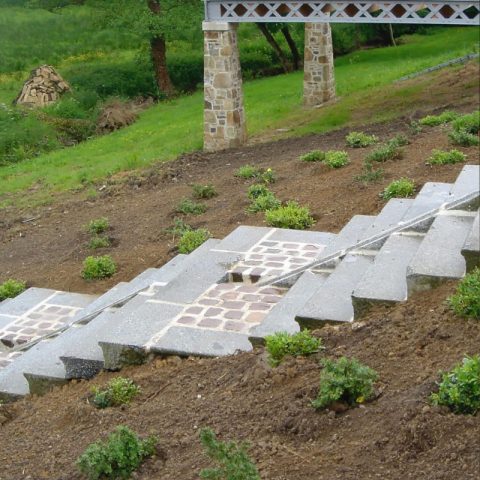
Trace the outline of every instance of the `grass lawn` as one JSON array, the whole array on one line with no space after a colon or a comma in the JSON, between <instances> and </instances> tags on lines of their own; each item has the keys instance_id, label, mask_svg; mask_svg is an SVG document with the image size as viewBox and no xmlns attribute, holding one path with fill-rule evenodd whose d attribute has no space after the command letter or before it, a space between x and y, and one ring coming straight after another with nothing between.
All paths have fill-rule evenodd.
<instances>
[{"instance_id":1,"label":"grass lawn","mask_svg":"<svg viewBox=\"0 0 480 480\"><path fill-rule=\"evenodd\" d=\"M347 125L355 112L373 101L390 95L413 96L416 89L406 88L393 92L386 86L399 77L478 50L478 28L442 28L427 36L416 35L405 37L401 46L365 50L341 57L336 62L337 92L340 98L336 104L323 109L305 111L302 106L302 73L297 73L252 81L245 84L245 100L249 132L253 136L281 127L292 128L291 134L302 134L310 132L320 132ZM135 124L113 134L88 141L71 148L56 151L30 160L0 168L0 207L13 203L26 205L47 201L51 193L82 187L88 183L98 181L118 172L133 170L147 166L156 161L168 161L182 153L202 149L202 91L167 103L159 104L144 112ZM377 111L374 118L364 118L369 122L394 116L396 112Z\"/></svg>"}]
</instances>

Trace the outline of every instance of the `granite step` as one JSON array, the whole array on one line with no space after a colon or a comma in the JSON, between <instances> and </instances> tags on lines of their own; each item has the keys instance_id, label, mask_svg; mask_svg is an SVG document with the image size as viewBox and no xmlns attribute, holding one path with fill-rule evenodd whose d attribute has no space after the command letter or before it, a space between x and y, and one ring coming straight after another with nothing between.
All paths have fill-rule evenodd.
<instances>
[{"instance_id":1,"label":"granite step","mask_svg":"<svg viewBox=\"0 0 480 480\"><path fill-rule=\"evenodd\" d=\"M359 317L367 311L372 304L392 304L407 301L407 267L411 260L418 250L425 235L415 232L392 234L384 244L375 258L374 262L367 270L359 282L352 295L355 318Z\"/></svg>"},{"instance_id":2,"label":"granite step","mask_svg":"<svg viewBox=\"0 0 480 480\"><path fill-rule=\"evenodd\" d=\"M476 215L470 232L468 235L464 245L461 252L465 259L467 272L471 272L475 268L480 266L480 209Z\"/></svg>"},{"instance_id":3,"label":"granite step","mask_svg":"<svg viewBox=\"0 0 480 480\"><path fill-rule=\"evenodd\" d=\"M461 251L473 226L474 218L471 212L459 211L447 211L442 214L438 215L424 238L419 248L407 267L407 277L408 293L430 289L446 279L461 279L466 273L466 263Z\"/></svg>"},{"instance_id":4,"label":"granite step","mask_svg":"<svg viewBox=\"0 0 480 480\"><path fill-rule=\"evenodd\" d=\"M454 200L457 200L462 197L468 195L477 194L477 197L480 193L480 165L465 165L453 185L451 190L451 194ZM475 208L478 208L478 196L477 200L472 203L477 205Z\"/></svg>"}]
</instances>

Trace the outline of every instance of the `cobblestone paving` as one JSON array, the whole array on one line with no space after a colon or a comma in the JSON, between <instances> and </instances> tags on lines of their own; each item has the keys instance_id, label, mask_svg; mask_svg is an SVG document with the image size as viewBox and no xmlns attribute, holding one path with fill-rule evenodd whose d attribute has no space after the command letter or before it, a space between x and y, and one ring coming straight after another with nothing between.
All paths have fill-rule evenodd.
<instances>
[{"instance_id":1,"label":"cobblestone paving","mask_svg":"<svg viewBox=\"0 0 480 480\"><path fill-rule=\"evenodd\" d=\"M320 245L308 243L270 241L266 240L260 242L249 250L246 254L245 259L235 265L229 272L229 277L232 282L241 282L254 283L262 279L279 276L283 274L288 273L312 261L320 256L326 245Z\"/></svg>"},{"instance_id":2,"label":"cobblestone paving","mask_svg":"<svg viewBox=\"0 0 480 480\"><path fill-rule=\"evenodd\" d=\"M8 366L14 359L22 354L22 352L10 352L12 353L6 352L0 352L0 369L2 369Z\"/></svg>"},{"instance_id":3,"label":"cobblestone paving","mask_svg":"<svg viewBox=\"0 0 480 480\"><path fill-rule=\"evenodd\" d=\"M209 289L193 304L187 307L171 324L174 325L234 332L247 334L251 328L261 323L276 303L281 300L287 290L274 287L258 287L251 285L228 283L214 285Z\"/></svg>"}]
</instances>

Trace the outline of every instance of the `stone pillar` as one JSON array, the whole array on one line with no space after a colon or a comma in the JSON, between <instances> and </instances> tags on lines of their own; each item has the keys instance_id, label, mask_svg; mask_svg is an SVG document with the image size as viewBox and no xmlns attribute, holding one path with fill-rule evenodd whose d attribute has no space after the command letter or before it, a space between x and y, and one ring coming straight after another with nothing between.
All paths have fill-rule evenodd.
<instances>
[{"instance_id":1,"label":"stone pillar","mask_svg":"<svg viewBox=\"0 0 480 480\"><path fill-rule=\"evenodd\" d=\"M246 142L247 136L243 98L241 70L239 55L237 33L237 25L224 22L204 22L203 26L205 42L204 73L204 150L209 151L216 151L239 146Z\"/></svg>"},{"instance_id":2,"label":"stone pillar","mask_svg":"<svg viewBox=\"0 0 480 480\"><path fill-rule=\"evenodd\" d=\"M335 99L335 86L332 39L330 24L326 23L305 23L305 46L304 69L304 105L308 107L313 107L320 106Z\"/></svg>"}]
</instances>

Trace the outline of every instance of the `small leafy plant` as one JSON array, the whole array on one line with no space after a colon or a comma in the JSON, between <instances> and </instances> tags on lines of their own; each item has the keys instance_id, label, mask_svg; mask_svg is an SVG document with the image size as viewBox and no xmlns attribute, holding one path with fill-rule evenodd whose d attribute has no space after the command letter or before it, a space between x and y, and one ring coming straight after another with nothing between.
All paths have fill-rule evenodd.
<instances>
[{"instance_id":1,"label":"small leafy plant","mask_svg":"<svg viewBox=\"0 0 480 480\"><path fill-rule=\"evenodd\" d=\"M449 133L449 138L452 144L462 146L464 147L477 146L480 144L480 140L478 135L472 134L462 130L458 131L453 131Z\"/></svg>"},{"instance_id":2,"label":"small leafy plant","mask_svg":"<svg viewBox=\"0 0 480 480\"><path fill-rule=\"evenodd\" d=\"M201 245L211 237L211 233L206 229L200 228L195 230L188 230L183 233L179 240L178 245L178 249L179 253L185 254L189 254Z\"/></svg>"},{"instance_id":3,"label":"small leafy plant","mask_svg":"<svg viewBox=\"0 0 480 480\"><path fill-rule=\"evenodd\" d=\"M430 398L434 405L440 405L449 407L451 411L457 414L468 414L475 415L480 409L480 355L464 358L462 364L457 365L450 371L442 374L442 380L439 385L439 389L437 393L433 393Z\"/></svg>"},{"instance_id":4,"label":"small leafy plant","mask_svg":"<svg viewBox=\"0 0 480 480\"><path fill-rule=\"evenodd\" d=\"M177 212L185 214L199 215L205 213L207 207L203 204L197 203L185 197L180 203L177 208Z\"/></svg>"},{"instance_id":5,"label":"small leafy plant","mask_svg":"<svg viewBox=\"0 0 480 480\"><path fill-rule=\"evenodd\" d=\"M325 158L323 163L332 168L341 168L349 163L349 157L347 152L343 151L327 151L325 154Z\"/></svg>"},{"instance_id":6,"label":"small leafy plant","mask_svg":"<svg viewBox=\"0 0 480 480\"><path fill-rule=\"evenodd\" d=\"M257 468L248 455L248 444L244 443L238 444L232 441L226 442L218 441L214 432L210 428L205 428L200 431L200 439L208 457L219 465L219 467L204 469L200 472L200 478L210 480L260 480L260 476Z\"/></svg>"},{"instance_id":7,"label":"small leafy plant","mask_svg":"<svg viewBox=\"0 0 480 480\"><path fill-rule=\"evenodd\" d=\"M366 402L374 396L374 384L378 377L377 373L372 369L353 358L343 357L335 361L326 359L322 362L323 368L320 377L320 387L317 397L311 404L317 409L322 409L327 407L336 402L340 402L352 406Z\"/></svg>"},{"instance_id":8,"label":"small leafy plant","mask_svg":"<svg viewBox=\"0 0 480 480\"><path fill-rule=\"evenodd\" d=\"M174 217L173 225L165 230L167 234L168 233L169 233L173 235L173 237L178 237L182 236L185 232L192 230L192 227L188 224L181 218L176 217L175 219Z\"/></svg>"},{"instance_id":9,"label":"small leafy plant","mask_svg":"<svg viewBox=\"0 0 480 480\"><path fill-rule=\"evenodd\" d=\"M197 199L209 199L214 197L218 195L217 191L213 185L207 185L195 184L192 186L193 192L193 196Z\"/></svg>"},{"instance_id":10,"label":"small leafy plant","mask_svg":"<svg viewBox=\"0 0 480 480\"><path fill-rule=\"evenodd\" d=\"M109 407L114 407L130 403L133 398L140 393L140 388L130 379L122 377L116 377L108 382L105 388L93 387L92 389L93 399L93 403L96 407L101 409Z\"/></svg>"},{"instance_id":11,"label":"small leafy plant","mask_svg":"<svg viewBox=\"0 0 480 480\"><path fill-rule=\"evenodd\" d=\"M234 175L241 178L246 179L250 179L258 177L261 175L261 170L258 168L254 166L250 165L245 165L238 168Z\"/></svg>"},{"instance_id":12,"label":"small leafy plant","mask_svg":"<svg viewBox=\"0 0 480 480\"><path fill-rule=\"evenodd\" d=\"M108 237L104 236L93 236L89 242L88 246L90 249L94 249L105 248L110 247L110 241Z\"/></svg>"},{"instance_id":13,"label":"small leafy plant","mask_svg":"<svg viewBox=\"0 0 480 480\"><path fill-rule=\"evenodd\" d=\"M266 349L269 355L269 364L273 367L278 366L286 356L307 356L317 352L322 349L322 344L321 339L314 337L308 330L304 330L295 334L289 334L286 332L280 332L265 337Z\"/></svg>"},{"instance_id":14,"label":"small leafy plant","mask_svg":"<svg viewBox=\"0 0 480 480\"><path fill-rule=\"evenodd\" d=\"M142 441L132 430L125 426L118 426L105 442L97 442L89 445L84 452L78 459L76 463L81 473L87 476L88 480L98 480L102 478L111 479L127 479L143 462L147 458L151 456L155 453L155 447L159 440L152 436Z\"/></svg>"},{"instance_id":15,"label":"small leafy plant","mask_svg":"<svg viewBox=\"0 0 480 480\"><path fill-rule=\"evenodd\" d=\"M250 200L254 200L259 197L271 193L271 191L263 184L254 184L250 186L248 190L247 195Z\"/></svg>"},{"instance_id":16,"label":"small leafy plant","mask_svg":"<svg viewBox=\"0 0 480 480\"><path fill-rule=\"evenodd\" d=\"M95 257L89 256L84 260L83 265L82 277L87 280L102 279L110 277L116 273L116 265L112 258L108 255Z\"/></svg>"},{"instance_id":17,"label":"small leafy plant","mask_svg":"<svg viewBox=\"0 0 480 480\"><path fill-rule=\"evenodd\" d=\"M389 145L393 145L397 147L400 147L408 145L410 143L408 139L405 135L401 134L399 134L395 136L388 142Z\"/></svg>"},{"instance_id":18,"label":"small leafy plant","mask_svg":"<svg viewBox=\"0 0 480 480\"><path fill-rule=\"evenodd\" d=\"M276 209L266 211L266 222L269 226L281 228L288 228L292 229L303 230L311 227L315 222L309 211L308 207L303 207L294 201L289 201L287 204Z\"/></svg>"},{"instance_id":19,"label":"small leafy plant","mask_svg":"<svg viewBox=\"0 0 480 480\"><path fill-rule=\"evenodd\" d=\"M475 268L472 272L466 275L458 284L455 294L448 298L448 303L455 314L462 317L469 318L480 319L480 268Z\"/></svg>"},{"instance_id":20,"label":"small leafy plant","mask_svg":"<svg viewBox=\"0 0 480 480\"><path fill-rule=\"evenodd\" d=\"M325 159L325 152L319 150L315 150L310 152L309 152L299 157L301 161L308 162L323 162Z\"/></svg>"},{"instance_id":21,"label":"small leafy plant","mask_svg":"<svg viewBox=\"0 0 480 480\"><path fill-rule=\"evenodd\" d=\"M276 176L274 172L271 168L267 168L266 170L262 171L262 172L260 176L261 179L264 183L269 184L275 183L276 179Z\"/></svg>"},{"instance_id":22,"label":"small leafy plant","mask_svg":"<svg viewBox=\"0 0 480 480\"><path fill-rule=\"evenodd\" d=\"M455 149L449 151L445 151L434 149L430 157L427 162L427 164L434 165L457 164L456 163L464 162L466 159L466 155L463 153Z\"/></svg>"},{"instance_id":23,"label":"small leafy plant","mask_svg":"<svg viewBox=\"0 0 480 480\"><path fill-rule=\"evenodd\" d=\"M377 148L371 152L366 156L365 161L370 162L387 162L385 161L401 158L402 154L402 151L396 143L390 143L382 145Z\"/></svg>"},{"instance_id":24,"label":"small leafy plant","mask_svg":"<svg viewBox=\"0 0 480 480\"><path fill-rule=\"evenodd\" d=\"M429 127L437 126L449 123L456 119L459 115L457 113L450 111L446 111L439 115L429 115L419 120L419 124L425 126L431 126Z\"/></svg>"},{"instance_id":25,"label":"small leafy plant","mask_svg":"<svg viewBox=\"0 0 480 480\"><path fill-rule=\"evenodd\" d=\"M381 194L381 197L386 200L393 198L404 198L409 197L413 195L415 191L415 185L413 181L407 178L401 178L401 179L391 182L384 190Z\"/></svg>"},{"instance_id":26,"label":"small leafy plant","mask_svg":"<svg viewBox=\"0 0 480 480\"><path fill-rule=\"evenodd\" d=\"M8 279L0 285L0 302L8 298L13 298L17 296L23 292L26 288L26 282L19 281L12 279Z\"/></svg>"},{"instance_id":27,"label":"small leafy plant","mask_svg":"<svg viewBox=\"0 0 480 480\"><path fill-rule=\"evenodd\" d=\"M364 148L377 143L378 139L375 135L369 135L362 132L352 132L346 136L346 143L348 147L355 148Z\"/></svg>"},{"instance_id":28,"label":"small leafy plant","mask_svg":"<svg viewBox=\"0 0 480 480\"><path fill-rule=\"evenodd\" d=\"M92 220L87 224L86 228L88 233L92 235L99 235L106 232L109 228L110 227L109 220L105 217L104 217Z\"/></svg>"},{"instance_id":29,"label":"small leafy plant","mask_svg":"<svg viewBox=\"0 0 480 480\"><path fill-rule=\"evenodd\" d=\"M281 204L280 200L277 199L273 192L269 191L269 192L259 196L253 200L251 204L247 209L247 213L254 213L266 211L274 209L279 208Z\"/></svg>"},{"instance_id":30,"label":"small leafy plant","mask_svg":"<svg viewBox=\"0 0 480 480\"><path fill-rule=\"evenodd\" d=\"M380 168L374 170L372 162L365 160L362 169L362 174L354 176L354 180L366 184L373 183L382 180L384 176L384 170Z\"/></svg>"},{"instance_id":31,"label":"small leafy plant","mask_svg":"<svg viewBox=\"0 0 480 480\"><path fill-rule=\"evenodd\" d=\"M452 125L454 131L460 132L462 131L474 135L478 134L480 130L480 110L476 111L466 115L461 116L454 121Z\"/></svg>"}]
</instances>

